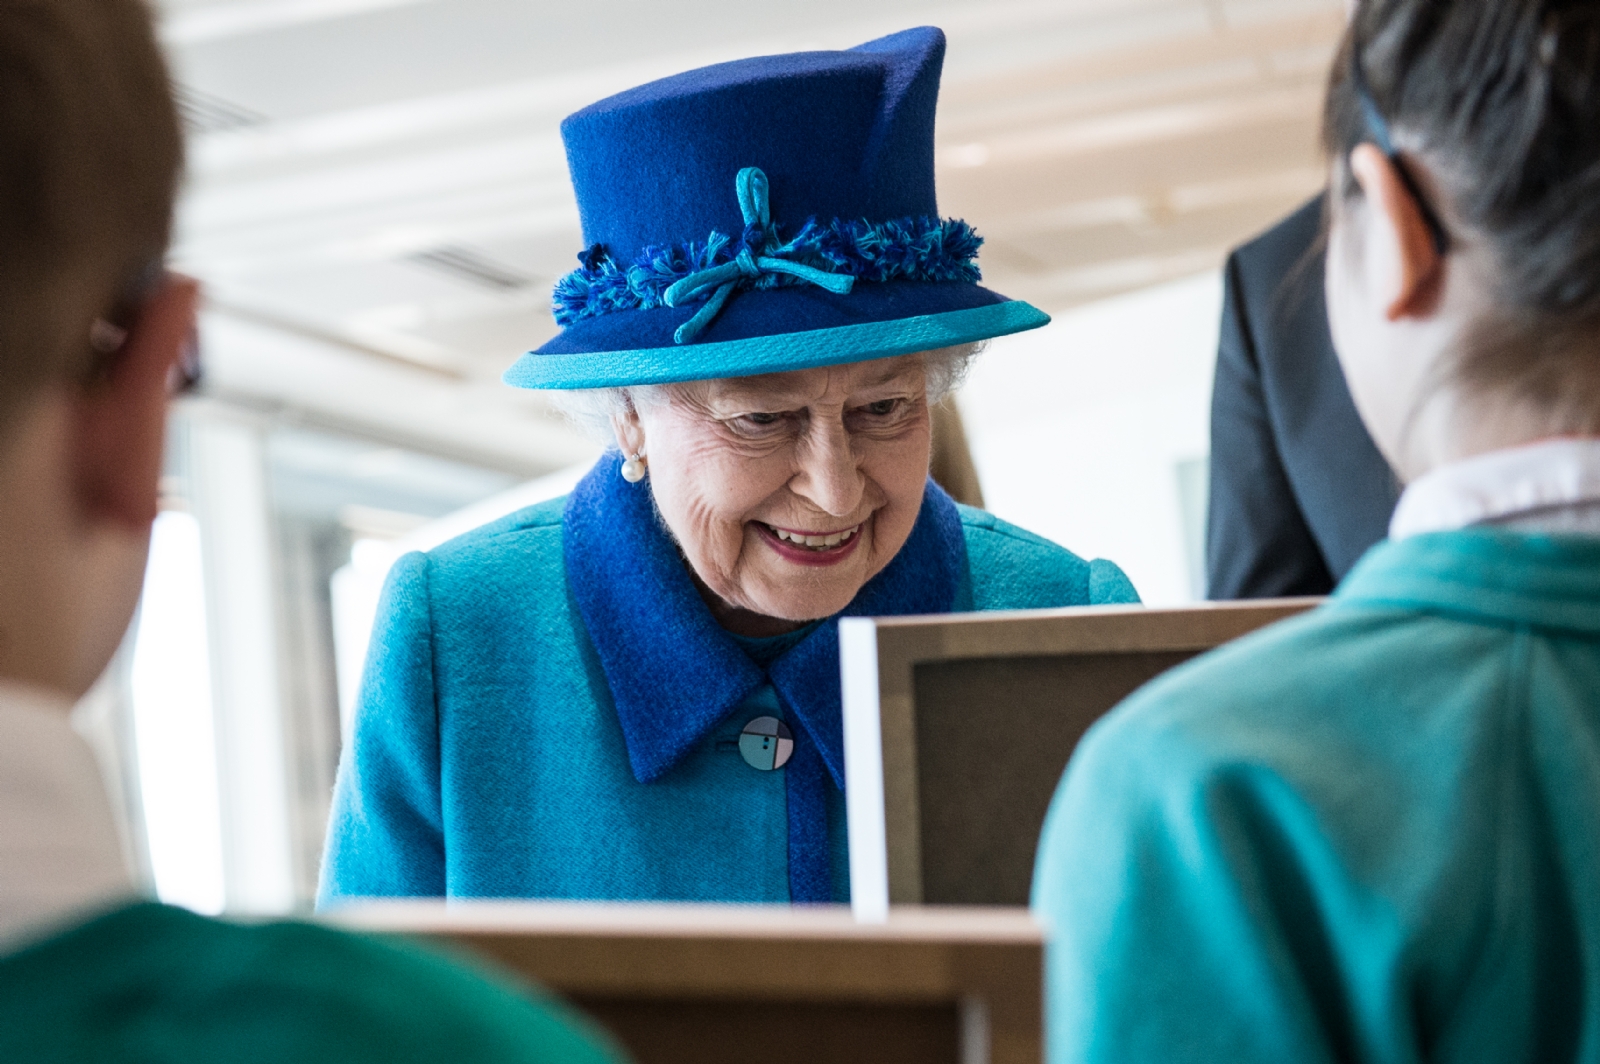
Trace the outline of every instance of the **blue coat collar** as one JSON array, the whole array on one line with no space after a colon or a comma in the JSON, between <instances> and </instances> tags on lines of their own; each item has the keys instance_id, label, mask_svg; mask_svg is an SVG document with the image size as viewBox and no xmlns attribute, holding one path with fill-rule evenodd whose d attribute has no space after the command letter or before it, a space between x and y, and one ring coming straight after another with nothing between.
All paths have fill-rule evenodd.
<instances>
[{"instance_id":1,"label":"blue coat collar","mask_svg":"<svg viewBox=\"0 0 1600 1064\"><path fill-rule=\"evenodd\" d=\"M836 785L843 788L844 773L837 624L825 623L773 663L765 674L717 623L696 590L678 550L656 513L648 482L631 486L620 477L621 456L607 453L576 488L565 506L563 543L568 582L613 695L634 775L642 783L659 779L744 700L767 682L815 743ZM916 524L900 553L856 595L840 616L882 616L949 612L967 559L959 513L953 501L930 478Z\"/></svg>"}]
</instances>

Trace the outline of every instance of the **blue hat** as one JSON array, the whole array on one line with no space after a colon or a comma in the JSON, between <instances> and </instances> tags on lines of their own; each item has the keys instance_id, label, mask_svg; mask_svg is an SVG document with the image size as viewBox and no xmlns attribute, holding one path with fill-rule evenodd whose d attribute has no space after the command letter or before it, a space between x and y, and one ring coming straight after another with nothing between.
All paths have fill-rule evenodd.
<instances>
[{"instance_id":1,"label":"blue hat","mask_svg":"<svg viewBox=\"0 0 1600 1064\"><path fill-rule=\"evenodd\" d=\"M934 122L945 44L943 31L929 27L902 32L846 51L778 55L711 66L651 83L603 100L566 118L562 131L588 249L554 291L554 310L563 332L510 367L504 381L526 388L575 389L731 377L849 363L952 346L1039 327L1050 320L1042 311L980 287L976 256L981 240L965 222L938 217L934 175Z\"/></svg>"}]
</instances>

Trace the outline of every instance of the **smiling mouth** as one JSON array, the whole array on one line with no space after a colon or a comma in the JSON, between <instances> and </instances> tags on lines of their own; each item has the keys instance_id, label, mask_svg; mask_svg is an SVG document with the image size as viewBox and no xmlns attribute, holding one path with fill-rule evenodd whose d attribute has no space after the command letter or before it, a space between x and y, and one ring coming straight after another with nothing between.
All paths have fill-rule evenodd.
<instances>
[{"instance_id":1,"label":"smiling mouth","mask_svg":"<svg viewBox=\"0 0 1600 1064\"><path fill-rule=\"evenodd\" d=\"M761 522L762 526L778 540L790 546L820 553L836 549L848 542L860 532L861 525L838 531L823 533L807 533L783 529Z\"/></svg>"}]
</instances>

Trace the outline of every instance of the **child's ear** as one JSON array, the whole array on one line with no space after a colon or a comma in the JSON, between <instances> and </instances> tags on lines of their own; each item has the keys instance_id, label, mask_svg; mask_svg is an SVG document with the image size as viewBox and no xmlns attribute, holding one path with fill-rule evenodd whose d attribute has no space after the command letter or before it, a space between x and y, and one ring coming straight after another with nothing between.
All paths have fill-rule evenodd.
<instances>
[{"instance_id":1,"label":"child's ear","mask_svg":"<svg viewBox=\"0 0 1600 1064\"><path fill-rule=\"evenodd\" d=\"M1430 315L1437 303L1441 288L1443 261L1421 209L1393 164L1375 145L1361 144L1351 154L1350 167L1368 202L1363 228L1365 265L1376 304L1384 308L1389 321Z\"/></svg>"},{"instance_id":2,"label":"child's ear","mask_svg":"<svg viewBox=\"0 0 1600 1064\"><path fill-rule=\"evenodd\" d=\"M74 432L76 489L83 515L91 521L108 521L135 529L146 530L157 514L170 378L178 358L194 333L199 287L193 279L170 276L141 309L107 375L85 386L76 405Z\"/></svg>"}]
</instances>

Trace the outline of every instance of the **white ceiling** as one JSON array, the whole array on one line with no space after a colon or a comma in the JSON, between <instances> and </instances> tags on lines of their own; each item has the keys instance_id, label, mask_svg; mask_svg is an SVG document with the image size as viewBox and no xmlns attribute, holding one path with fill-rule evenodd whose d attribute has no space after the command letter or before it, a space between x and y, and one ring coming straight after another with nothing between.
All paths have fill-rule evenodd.
<instances>
[{"instance_id":1,"label":"white ceiling","mask_svg":"<svg viewBox=\"0 0 1600 1064\"><path fill-rule=\"evenodd\" d=\"M808 0L803 4L742 0L613 0L603 5L527 0L162 0L163 30L196 132L175 260L206 281L212 306L209 349L218 391L428 440L453 441L456 452L535 471L586 453L528 397L498 385L500 370L556 330L547 308L551 282L572 267L582 242L557 128L565 114L613 92L694 66L755 54L848 46L915 24L940 24L950 37L938 132L942 212L969 219L988 240L980 261L993 288L1053 309L1215 267L1227 249L1310 195L1321 182L1316 136L1321 86L1342 21L1342 0ZM284 360L261 353L291 344L312 352ZM385 388L411 396L392 410Z\"/></svg>"}]
</instances>

